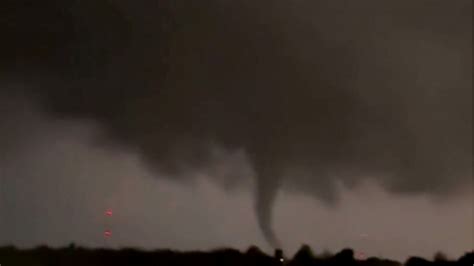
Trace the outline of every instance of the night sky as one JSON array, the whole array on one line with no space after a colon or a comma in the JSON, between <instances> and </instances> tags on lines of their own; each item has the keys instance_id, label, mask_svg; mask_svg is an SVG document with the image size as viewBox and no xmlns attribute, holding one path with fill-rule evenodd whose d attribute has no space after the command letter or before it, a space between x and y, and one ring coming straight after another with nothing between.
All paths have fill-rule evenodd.
<instances>
[{"instance_id":1,"label":"night sky","mask_svg":"<svg viewBox=\"0 0 474 266\"><path fill-rule=\"evenodd\" d=\"M24 247L46 244L56 246L74 243L89 246L194 249L205 250L225 246L245 249L254 243L267 251L280 246L290 254L305 242L317 252L351 247L371 255L400 259L413 255L430 257L438 250L455 257L474 248L472 154L472 0L421 0L411 1L275 0L143 1L121 0L3 0L0 5L0 243ZM103 230L112 229L112 237L104 241ZM115 211L112 217L103 216L108 207Z\"/></svg>"}]
</instances>

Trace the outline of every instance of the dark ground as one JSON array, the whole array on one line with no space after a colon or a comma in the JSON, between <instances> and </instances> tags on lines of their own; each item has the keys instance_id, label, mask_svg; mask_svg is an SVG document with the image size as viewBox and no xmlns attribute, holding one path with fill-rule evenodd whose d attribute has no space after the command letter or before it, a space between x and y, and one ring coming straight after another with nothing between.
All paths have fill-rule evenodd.
<instances>
[{"instance_id":1,"label":"dark ground","mask_svg":"<svg viewBox=\"0 0 474 266\"><path fill-rule=\"evenodd\" d=\"M53 266L74 265L87 266L105 265L122 266L129 265L138 266L161 265L165 266L172 265L224 265L228 266L255 265L292 265L296 266L303 265L331 266L335 265L388 266L404 265L408 266L427 265L434 265L443 266L456 265L469 266L474 265L474 252L468 253L457 260L453 261L446 260L441 257L431 261L415 257L410 258L403 264L398 262L376 258L369 258L363 261L354 259L354 254L352 250L348 249L343 250L335 255L319 256L314 256L310 249L306 246L299 250L292 259L288 259L283 263L277 259L262 252L254 246L244 253L231 249L222 249L209 252L177 252L169 250L143 251L132 249L113 250L97 249L86 249L72 245L66 248L54 249L46 247L39 247L34 249L22 250L11 247L0 247L0 266Z\"/></svg>"}]
</instances>

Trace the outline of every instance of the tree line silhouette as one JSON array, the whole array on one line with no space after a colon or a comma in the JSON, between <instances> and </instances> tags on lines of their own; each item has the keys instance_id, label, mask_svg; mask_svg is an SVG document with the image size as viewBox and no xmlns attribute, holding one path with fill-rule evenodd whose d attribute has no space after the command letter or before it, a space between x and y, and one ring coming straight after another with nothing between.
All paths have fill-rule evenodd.
<instances>
[{"instance_id":1,"label":"tree line silhouette","mask_svg":"<svg viewBox=\"0 0 474 266\"><path fill-rule=\"evenodd\" d=\"M117 250L105 249L90 249L79 247L72 244L68 247L55 249L44 246L31 249L23 250L10 246L0 248L0 265L5 266L80 266L97 266L101 265L126 266L152 266L156 265L165 266L196 266L200 265L211 266L258 266L340 266L418 266L472 266L474 262L474 252L467 253L457 260L449 260L439 254L431 261L418 257L411 257L405 263L373 257L362 260L355 259L353 250L345 249L334 255L327 254L316 256L306 244L290 259L283 258L282 253L277 251L274 257L264 253L258 247L252 246L245 252L232 249L220 249L207 252L180 252L169 250L143 251L129 248Z\"/></svg>"}]
</instances>

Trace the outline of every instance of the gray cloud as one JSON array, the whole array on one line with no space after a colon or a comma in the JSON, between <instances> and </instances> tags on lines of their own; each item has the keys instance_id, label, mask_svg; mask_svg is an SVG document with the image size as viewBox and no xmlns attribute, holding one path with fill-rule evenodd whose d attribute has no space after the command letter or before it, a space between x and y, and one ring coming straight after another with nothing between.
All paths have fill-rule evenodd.
<instances>
[{"instance_id":1,"label":"gray cloud","mask_svg":"<svg viewBox=\"0 0 474 266\"><path fill-rule=\"evenodd\" d=\"M30 84L25 92L58 119L91 119L104 130L103 145L140 153L142 160L164 177L185 181L196 171L206 171L218 161L216 149L244 155L254 169L214 175L221 184L238 183L241 175L254 175L256 179L256 210L262 232L273 245L279 245L271 228L271 210L277 191L286 188L311 195L329 204L338 202L337 181L352 187L367 178L373 178L389 191L400 193L425 193L436 196L448 195L472 179L472 44L471 37L472 1L420 1L405 3L394 1L301 1L293 2L210 1L205 4L183 1L135 3L130 1L52 1L26 5L27 1L6 1L0 15L6 22L0 26L5 35L0 54L3 59L0 67L10 78L22 80Z\"/></svg>"}]
</instances>

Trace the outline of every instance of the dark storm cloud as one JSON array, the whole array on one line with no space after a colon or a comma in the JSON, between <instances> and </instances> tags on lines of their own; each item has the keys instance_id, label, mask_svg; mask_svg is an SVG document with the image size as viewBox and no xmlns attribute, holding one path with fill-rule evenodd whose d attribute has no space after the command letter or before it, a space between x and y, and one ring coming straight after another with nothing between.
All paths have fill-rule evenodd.
<instances>
[{"instance_id":1,"label":"dark storm cloud","mask_svg":"<svg viewBox=\"0 0 474 266\"><path fill-rule=\"evenodd\" d=\"M365 178L374 178L390 191L401 193L427 193L438 196L447 194L472 179L472 82L471 37L472 1L345 1L171 1L61 1L47 0L40 3L27 1L5 1L0 9L2 37L0 69L10 78L27 81L30 91L51 113L63 118L89 118L98 122L106 132L106 142L139 152L150 167L177 179L186 179L187 172L207 167L217 160L212 146L231 151L244 150L255 172L257 217L265 237L276 246L278 242L271 229L271 210L278 188L284 187L312 195L328 203L337 202L337 181L351 187Z\"/></svg>"}]
</instances>

